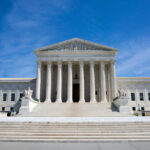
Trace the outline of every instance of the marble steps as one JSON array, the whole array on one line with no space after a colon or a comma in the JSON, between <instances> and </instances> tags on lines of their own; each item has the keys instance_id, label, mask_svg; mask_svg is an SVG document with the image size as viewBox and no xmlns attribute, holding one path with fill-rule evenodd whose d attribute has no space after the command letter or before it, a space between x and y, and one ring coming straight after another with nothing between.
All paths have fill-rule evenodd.
<instances>
[{"instance_id":1,"label":"marble steps","mask_svg":"<svg viewBox=\"0 0 150 150\"><path fill-rule=\"evenodd\" d=\"M6 122L4 123L0 123L0 141L32 141L37 142L42 141L40 142L61 141L118 141L123 140L130 141L128 140L141 141L150 141L150 124L141 122L135 123L137 122L129 123L56 123L24 123L15 123L11 122L11 123Z\"/></svg>"},{"instance_id":2,"label":"marble steps","mask_svg":"<svg viewBox=\"0 0 150 150\"><path fill-rule=\"evenodd\" d=\"M121 127L124 126L122 127L128 126L133 127L137 126L135 127L144 127L142 126L146 127L150 127L150 124L142 124L144 125L140 124L105 124L103 125L99 124L67 124L69 125L65 124L61 124L57 123L53 124L45 124L45 125L40 123L38 124L39 125L30 123L28 124L13 124L12 122L11 127L24 127L22 126L29 127L33 127L31 126L38 127L53 127L55 124L55 127L67 127L65 126L70 127L85 127L85 126L86 125L86 127L103 127L103 126L106 127L119 127L117 126ZM3 127L9 125L10 128L10 124L9 123L7 124L0 124L0 127Z\"/></svg>"},{"instance_id":3,"label":"marble steps","mask_svg":"<svg viewBox=\"0 0 150 150\"><path fill-rule=\"evenodd\" d=\"M0 128L0 130L5 130L3 129L8 130L8 129L11 130L22 130L20 129L29 130L34 130L32 131L36 130L35 131L39 129L42 131L49 130L54 130L52 129L59 130L86 130L84 131L89 130L94 130L92 131L96 130L103 131L104 129L110 131L108 130L113 130L109 128L102 127L104 128L98 128L92 127L94 128L84 127L80 128L82 127L75 127L77 128L73 127L69 127L71 128L66 127L65 129L65 127L61 128L61 127L59 128L55 127L57 128L53 127L46 128L36 127L26 127L28 128L20 127L15 127L17 128L13 127L14 128L10 127L2 127L4 128ZM134 131L138 130L142 130L142 131L144 130L149 131L150 129L150 128L147 128L143 127L139 129L138 127L131 127L133 128L129 127L119 127L117 128L118 127L112 129L114 130L125 130L123 129L130 130L136 130Z\"/></svg>"},{"instance_id":4,"label":"marble steps","mask_svg":"<svg viewBox=\"0 0 150 150\"><path fill-rule=\"evenodd\" d=\"M85 130L81 129L78 130L74 129L67 129L69 130L65 129L60 129L58 130L57 131L58 133L69 132L76 133L80 132L84 133L82 132L86 133L84 132L89 132L93 133L91 132L103 133L107 132L108 133L116 133L114 132L121 133L119 132L124 133L125 133L125 132L122 128L122 130L117 129L119 130L112 130L114 131L106 129L102 130L97 130L85 129L87 130L83 129ZM38 131L36 130L40 130L39 133L45 133L43 132L48 133L52 133L56 132L56 131L55 129L47 130L43 130L39 129L29 130L22 129L18 130L12 129L14 130L6 129L1 132L9 132L7 131L11 132L15 131L16 133L19 132L23 132L21 133L26 132L32 131L31 132L35 133ZM137 133L142 132L150 132L150 130L146 130L144 129L140 130L136 129L126 129L126 132ZM25 131L22 131L23 130Z\"/></svg>"},{"instance_id":5,"label":"marble steps","mask_svg":"<svg viewBox=\"0 0 150 150\"><path fill-rule=\"evenodd\" d=\"M43 126L49 125L47 126L53 125L57 126L61 126L65 125L63 126L69 125L67 126L71 125L71 126L75 125L79 125L84 126L84 125L88 126L86 125L97 126L95 125L100 126L107 126L105 125L109 126L118 125L116 126L122 125L120 126L125 125L123 126L127 125L131 125L129 126L134 125L132 126L139 125L141 126L148 125L150 126L150 122L145 122L143 121L139 122L141 121L135 122L137 121L131 122L126 122L128 121L122 122L111 122L113 121L109 122L77 122L79 121L73 122L68 122L70 121L62 122L48 122L50 121L42 122L34 122L30 121L22 122L15 122L11 121L13 122L0 122L0 126L3 125L12 125L10 126L17 125L21 125L28 126L26 125L32 126L36 125L37 126L39 125L40 126L44 125Z\"/></svg>"},{"instance_id":6,"label":"marble steps","mask_svg":"<svg viewBox=\"0 0 150 150\"><path fill-rule=\"evenodd\" d=\"M98 130L96 129L102 130L100 129L105 129L109 130L111 127L103 127L105 126L96 127L92 126L94 127L88 127L84 126L86 127L82 126L84 127L78 127L80 126L74 127L75 126L71 127L72 126L68 127L69 126L63 127L51 127L53 126L47 127L39 127L41 126L37 127L34 126L34 127L29 126L25 127L20 127L17 126L15 127L16 126L12 127L3 126L5 127L0 127L0 130L5 128L6 129L13 129L11 130L16 129L29 129L27 130L31 129L35 130L39 129L43 130L58 129L64 129L62 130L67 129L67 130L72 129L84 129L82 130L86 129L84 130L89 129L93 129ZM132 129L130 130L134 129L138 129L140 128L141 130L144 129L150 130L150 127L145 126L144 128L144 126L142 127L137 126L131 127L130 126L120 127L119 126L117 127L118 126L114 127L113 125L112 129L113 127L113 130L118 130L118 129L120 130L125 128L128 129Z\"/></svg>"},{"instance_id":7,"label":"marble steps","mask_svg":"<svg viewBox=\"0 0 150 150\"><path fill-rule=\"evenodd\" d=\"M117 137L113 136L65 136L67 137L63 136L26 136L28 137L22 136L23 137L19 136L20 137L16 136L13 136L9 137L11 136L0 137L0 141L9 141L14 142L12 141L21 142L28 142L26 141L33 142L53 142L51 141L58 142L64 142L62 141L67 142L71 141L73 142L77 141L81 142L84 141L88 142L92 141L90 142L101 141L150 141L150 136L148 137L144 135L145 136L115 136Z\"/></svg>"},{"instance_id":8,"label":"marble steps","mask_svg":"<svg viewBox=\"0 0 150 150\"><path fill-rule=\"evenodd\" d=\"M39 127L35 126L26 126L28 127L20 126L15 126L17 127L13 126L10 127L6 126L2 126L4 127L0 127L0 130L5 128L6 129L14 130L13 129L19 130L20 129L31 130L29 129L34 130L38 130L36 129L45 130L51 130L55 129L59 130L63 130L67 129L67 130L71 129L82 130L90 130L88 129L93 130L104 130L102 129L110 130L108 129L113 128L113 130L119 130L117 129L122 130L125 128L129 130L134 130L138 129L138 130L140 129L141 130L145 129L143 130L150 130L150 127L148 126L126 126L120 127L122 126L118 127L120 126L105 127L105 126L96 127L92 126L94 127L89 126L91 127L87 126L80 126L82 127L78 126L76 126L70 127L72 126L67 127L69 126L63 127L54 127L56 126L43 127L37 126Z\"/></svg>"},{"instance_id":9,"label":"marble steps","mask_svg":"<svg viewBox=\"0 0 150 150\"><path fill-rule=\"evenodd\" d=\"M34 132L36 133L32 132L28 133L30 132L0 132L1 136L5 137L6 136L11 136L9 137L14 136L49 136L47 137L52 136L148 136L148 137L150 136L150 132L144 132L130 133L126 133L118 132L112 133L104 132L106 133L96 132L79 132L81 133L75 132L61 132L59 133L55 131L56 132L50 133L47 132L47 133L38 132L40 133Z\"/></svg>"},{"instance_id":10,"label":"marble steps","mask_svg":"<svg viewBox=\"0 0 150 150\"><path fill-rule=\"evenodd\" d=\"M132 126L142 127L143 125L144 127L146 126L150 127L150 123L142 123L144 122L138 123L125 123L127 122L123 123L114 123L116 122L112 123L111 122L105 123L91 123L91 124L83 122L84 123L80 122L82 123L71 123L73 124L67 123L62 123L58 122L52 123L41 123L41 122L34 124L34 122L32 123L33 122L25 123L16 123L12 122L6 123L1 123L0 121L0 127L7 126L7 125L10 126L15 126L13 127L19 126L24 127L22 126L28 127L26 126L45 127L54 127L52 126L59 127L64 127L69 126L74 127L72 126L76 127L80 127L78 126L82 127L82 126L84 127L85 125L91 127L104 127L102 126L109 127L114 127L112 126L116 127L118 126L122 127L127 126L133 127Z\"/></svg>"},{"instance_id":11,"label":"marble steps","mask_svg":"<svg viewBox=\"0 0 150 150\"><path fill-rule=\"evenodd\" d=\"M66 127L64 128L69 127L92 127L96 128L99 127L97 128L104 127L109 127L107 128L112 127L150 127L150 123L130 123L132 124L128 123L130 124L126 123L120 124L121 123L116 124L118 123L109 123L107 124L103 123L105 124L95 123L91 124L87 123L71 123L73 124L65 123L56 123L58 122L50 124L48 123L36 123L38 124L30 123L5 123L6 124L2 123L2 125L0 122L0 127L8 127L6 126L11 127L56 127L54 128L61 127Z\"/></svg>"}]
</instances>

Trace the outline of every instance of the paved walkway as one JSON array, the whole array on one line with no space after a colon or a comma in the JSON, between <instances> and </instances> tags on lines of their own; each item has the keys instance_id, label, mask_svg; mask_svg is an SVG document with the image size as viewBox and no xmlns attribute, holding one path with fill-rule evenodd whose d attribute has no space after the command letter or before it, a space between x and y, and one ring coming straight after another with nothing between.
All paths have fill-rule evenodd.
<instances>
[{"instance_id":1,"label":"paved walkway","mask_svg":"<svg viewBox=\"0 0 150 150\"><path fill-rule=\"evenodd\" d=\"M149 150L150 148L150 142L110 142L90 143L55 143L42 143L24 142L0 142L0 150L35 150L60 150L58 149L65 150Z\"/></svg>"}]
</instances>

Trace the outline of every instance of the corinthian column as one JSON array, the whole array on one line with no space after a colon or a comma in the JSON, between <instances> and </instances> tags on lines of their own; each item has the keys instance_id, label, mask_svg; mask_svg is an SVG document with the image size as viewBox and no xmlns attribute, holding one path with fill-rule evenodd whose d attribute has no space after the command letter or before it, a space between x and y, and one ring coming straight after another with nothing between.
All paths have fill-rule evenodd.
<instances>
[{"instance_id":1,"label":"corinthian column","mask_svg":"<svg viewBox=\"0 0 150 150\"><path fill-rule=\"evenodd\" d=\"M41 62L37 62L37 73L36 86L36 99L38 99L40 103L40 93L41 88L40 90L41 84Z\"/></svg>"},{"instance_id":2,"label":"corinthian column","mask_svg":"<svg viewBox=\"0 0 150 150\"><path fill-rule=\"evenodd\" d=\"M105 71L105 63L103 62L100 63L100 67L101 81L101 102L107 102L106 95L106 84Z\"/></svg>"},{"instance_id":3,"label":"corinthian column","mask_svg":"<svg viewBox=\"0 0 150 150\"><path fill-rule=\"evenodd\" d=\"M59 103L63 102L62 101L62 62L58 62L58 66L57 77L57 97L56 101Z\"/></svg>"},{"instance_id":4,"label":"corinthian column","mask_svg":"<svg viewBox=\"0 0 150 150\"><path fill-rule=\"evenodd\" d=\"M68 103L72 103L72 62L68 62L68 81L67 94L67 101Z\"/></svg>"},{"instance_id":5,"label":"corinthian column","mask_svg":"<svg viewBox=\"0 0 150 150\"><path fill-rule=\"evenodd\" d=\"M95 76L94 67L94 63L92 60L90 63L90 102L94 102L95 103L96 102L95 95Z\"/></svg>"},{"instance_id":6,"label":"corinthian column","mask_svg":"<svg viewBox=\"0 0 150 150\"><path fill-rule=\"evenodd\" d=\"M112 89L112 99L116 97L116 89L117 91L116 84L116 76L115 65L115 61L113 61L113 63L112 61L110 65L111 67L111 83L112 87L111 85Z\"/></svg>"},{"instance_id":7,"label":"corinthian column","mask_svg":"<svg viewBox=\"0 0 150 150\"><path fill-rule=\"evenodd\" d=\"M47 65L47 76L46 89L46 100L44 101L51 102L51 62L48 62Z\"/></svg>"},{"instance_id":8,"label":"corinthian column","mask_svg":"<svg viewBox=\"0 0 150 150\"><path fill-rule=\"evenodd\" d=\"M80 101L78 102L84 103L85 102L84 95L84 64L81 60L80 62Z\"/></svg>"}]
</instances>

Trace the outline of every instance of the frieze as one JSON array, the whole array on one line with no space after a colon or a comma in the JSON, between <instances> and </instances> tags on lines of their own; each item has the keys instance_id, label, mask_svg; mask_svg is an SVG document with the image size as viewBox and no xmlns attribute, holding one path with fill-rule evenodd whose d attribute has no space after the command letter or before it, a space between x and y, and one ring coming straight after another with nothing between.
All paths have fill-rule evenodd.
<instances>
[{"instance_id":1,"label":"frieze","mask_svg":"<svg viewBox=\"0 0 150 150\"><path fill-rule=\"evenodd\" d=\"M85 61L115 61L115 58L113 57L81 57L77 56L79 57L75 56L77 57L73 56L75 57L39 57L38 56L37 61L82 61L80 60Z\"/></svg>"}]
</instances>

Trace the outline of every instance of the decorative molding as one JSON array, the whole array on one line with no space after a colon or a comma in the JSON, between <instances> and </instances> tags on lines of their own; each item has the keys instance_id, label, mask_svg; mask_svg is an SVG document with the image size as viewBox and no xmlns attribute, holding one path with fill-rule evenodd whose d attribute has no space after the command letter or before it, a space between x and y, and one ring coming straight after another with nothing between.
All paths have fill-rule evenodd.
<instances>
[{"instance_id":1,"label":"decorative molding","mask_svg":"<svg viewBox=\"0 0 150 150\"><path fill-rule=\"evenodd\" d=\"M117 77L117 81L120 82L150 82L150 77Z\"/></svg>"},{"instance_id":2,"label":"decorative molding","mask_svg":"<svg viewBox=\"0 0 150 150\"><path fill-rule=\"evenodd\" d=\"M71 55L94 55L98 56L99 54L99 56L103 55L107 55L114 56L115 58L116 52L112 51L105 51L101 50L103 51L93 50L83 50L85 51L81 50L76 51L64 50L54 50L52 51L35 51L35 54L38 56L45 56L45 55L50 57L51 56L55 56L60 55L58 56Z\"/></svg>"},{"instance_id":3,"label":"decorative molding","mask_svg":"<svg viewBox=\"0 0 150 150\"><path fill-rule=\"evenodd\" d=\"M29 82L36 79L37 78L0 78L0 82Z\"/></svg>"}]
</instances>

